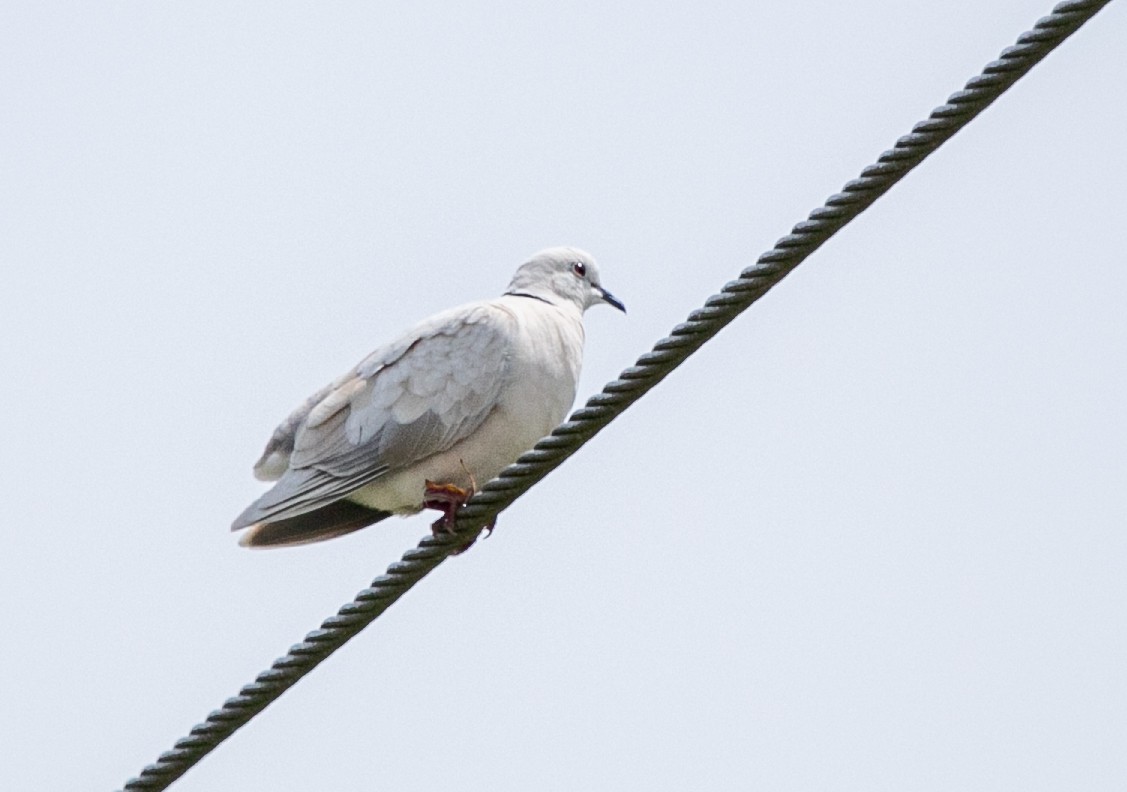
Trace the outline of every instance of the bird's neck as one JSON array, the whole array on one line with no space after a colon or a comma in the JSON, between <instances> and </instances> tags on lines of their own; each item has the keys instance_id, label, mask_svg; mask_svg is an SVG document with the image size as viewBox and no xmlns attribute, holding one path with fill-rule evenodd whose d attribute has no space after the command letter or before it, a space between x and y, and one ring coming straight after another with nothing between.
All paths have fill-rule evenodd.
<instances>
[{"instance_id":1,"label":"bird's neck","mask_svg":"<svg viewBox=\"0 0 1127 792\"><path fill-rule=\"evenodd\" d=\"M505 292L505 296L512 296L533 299L556 307L560 307L558 303L541 294L537 294L526 290L519 289Z\"/></svg>"}]
</instances>

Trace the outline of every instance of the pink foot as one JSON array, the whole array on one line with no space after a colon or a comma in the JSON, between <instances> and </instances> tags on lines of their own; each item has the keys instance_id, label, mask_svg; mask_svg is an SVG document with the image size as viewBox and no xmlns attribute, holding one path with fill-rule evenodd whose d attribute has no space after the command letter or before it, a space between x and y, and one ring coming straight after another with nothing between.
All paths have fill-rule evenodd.
<instances>
[{"instance_id":1,"label":"pink foot","mask_svg":"<svg viewBox=\"0 0 1127 792\"><path fill-rule=\"evenodd\" d=\"M473 486L468 490L449 483L440 483L426 480L425 487L424 507L441 511L443 515L432 524L432 534L436 536L442 533L453 534L457 510L471 498L475 491ZM486 536L491 535L496 523L496 517L485 526ZM474 544L476 538L452 553L456 555L462 553Z\"/></svg>"},{"instance_id":2,"label":"pink foot","mask_svg":"<svg viewBox=\"0 0 1127 792\"><path fill-rule=\"evenodd\" d=\"M453 534L457 510L468 501L473 494L473 490L467 490L450 483L440 483L426 480L425 485L424 507L441 511L444 515L432 524L432 534L437 535L441 532Z\"/></svg>"}]
</instances>

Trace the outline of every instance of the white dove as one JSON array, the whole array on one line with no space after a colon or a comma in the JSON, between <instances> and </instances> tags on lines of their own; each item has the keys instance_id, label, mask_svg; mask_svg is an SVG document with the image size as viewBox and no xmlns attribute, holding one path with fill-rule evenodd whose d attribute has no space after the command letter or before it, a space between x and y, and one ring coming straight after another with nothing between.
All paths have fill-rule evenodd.
<instances>
[{"instance_id":1,"label":"white dove","mask_svg":"<svg viewBox=\"0 0 1127 792\"><path fill-rule=\"evenodd\" d=\"M354 368L306 400L275 431L253 471L260 480L277 482L233 521L232 530L248 529L239 543L251 547L296 545L324 540L363 528L395 514L408 515L429 507L444 511L433 530L450 530L457 508L471 496L477 483L490 480L564 420L575 398L584 342L583 311L598 303L607 303L625 312L625 306L602 287L596 262L586 251L558 246L537 253L517 270L506 292L499 298L467 304L435 315L369 355Z\"/></svg>"}]
</instances>

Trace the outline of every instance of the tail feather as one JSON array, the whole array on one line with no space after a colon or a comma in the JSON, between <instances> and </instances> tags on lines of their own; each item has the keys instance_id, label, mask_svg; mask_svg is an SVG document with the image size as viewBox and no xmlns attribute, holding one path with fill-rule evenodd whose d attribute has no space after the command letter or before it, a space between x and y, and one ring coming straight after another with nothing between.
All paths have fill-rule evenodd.
<instances>
[{"instance_id":1,"label":"tail feather","mask_svg":"<svg viewBox=\"0 0 1127 792\"><path fill-rule=\"evenodd\" d=\"M358 530L387 518L391 513L366 507L347 500L338 500L318 509L295 516L271 521L263 521L250 526L240 540L240 544L246 548L292 546L322 541Z\"/></svg>"}]
</instances>

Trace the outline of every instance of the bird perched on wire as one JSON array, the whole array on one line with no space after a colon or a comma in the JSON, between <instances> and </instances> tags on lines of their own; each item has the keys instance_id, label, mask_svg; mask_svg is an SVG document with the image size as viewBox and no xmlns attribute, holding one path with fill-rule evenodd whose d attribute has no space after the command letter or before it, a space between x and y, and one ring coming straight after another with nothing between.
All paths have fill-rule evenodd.
<instances>
[{"instance_id":1,"label":"bird perched on wire","mask_svg":"<svg viewBox=\"0 0 1127 792\"><path fill-rule=\"evenodd\" d=\"M249 547L288 546L320 541L358 530L395 514L410 515L428 507L443 511L433 530L452 530L456 509L472 495L478 483L490 480L563 420L574 401L584 345L583 312L595 304L606 303L625 312L625 306L602 286L596 262L588 253L568 246L545 249L520 266L502 297L460 306L433 316L363 359L358 365L307 399L276 429L254 469L257 479L277 482L233 521L232 530L246 529L240 543Z\"/></svg>"}]
</instances>

